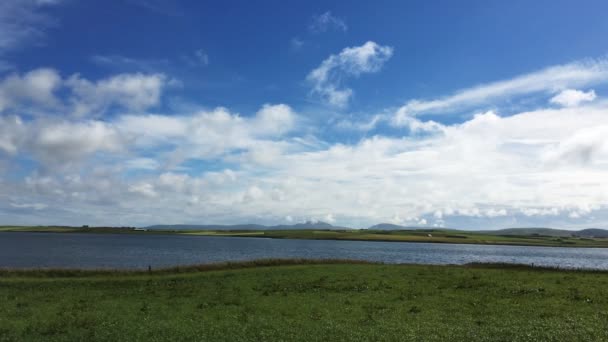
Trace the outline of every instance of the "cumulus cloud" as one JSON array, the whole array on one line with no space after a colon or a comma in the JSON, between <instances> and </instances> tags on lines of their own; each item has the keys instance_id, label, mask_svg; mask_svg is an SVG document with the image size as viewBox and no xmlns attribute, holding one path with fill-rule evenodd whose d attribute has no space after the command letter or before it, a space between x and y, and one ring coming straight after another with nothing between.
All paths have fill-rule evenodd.
<instances>
[{"instance_id":1,"label":"cumulus cloud","mask_svg":"<svg viewBox=\"0 0 608 342\"><path fill-rule=\"evenodd\" d=\"M36 161L56 167L80 161L85 158L98 152L104 152L117 153L123 151L126 142L125 138L112 125L99 121L76 122L47 120L23 121L19 116L0 116L0 151L10 156L23 155L34 156Z\"/></svg>"},{"instance_id":2,"label":"cumulus cloud","mask_svg":"<svg viewBox=\"0 0 608 342\"><path fill-rule=\"evenodd\" d=\"M24 137L24 132L25 128L23 122L20 117L16 116L8 116L4 117L0 116L0 151L12 155L16 154L17 150L21 144Z\"/></svg>"},{"instance_id":3,"label":"cumulus cloud","mask_svg":"<svg viewBox=\"0 0 608 342\"><path fill-rule=\"evenodd\" d=\"M298 115L288 106L283 104L271 105L266 103L254 116L244 117L225 108L217 108L211 111L203 111L186 116L144 115L129 115L121 117L115 124L118 130L123 132L125 136L133 137L135 145L142 147L159 146L165 144L175 145L176 149L173 153L174 163L178 163L189 158L214 158L235 150L246 151L251 154L256 151L273 149L279 155L286 143L274 141L292 131L296 127Z\"/></svg>"},{"instance_id":4,"label":"cumulus cloud","mask_svg":"<svg viewBox=\"0 0 608 342\"><path fill-rule=\"evenodd\" d=\"M174 167L189 159L204 159L222 157L245 160L251 163L267 163L299 143L278 140L289 133L297 126L297 115L289 106L282 104L273 105L266 104L252 116L244 117L223 108L180 116L158 115L123 115L111 120L102 120L89 118L68 120L58 120L45 117L25 120L18 116L12 115L0 116L0 152L7 156L26 155L33 156L38 162L52 167L77 165L95 155L111 155L126 158L131 150L156 152L159 147L165 151L160 160L144 157L131 158L122 164L128 169L154 170L164 167Z\"/></svg>"},{"instance_id":5,"label":"cumulus cloud","mask_svg":"<svg viewBox=\"0 0 608 342\"><path fill-rule=\"evenodd\" d=\"M28 148L41 159L51 163L61 163L76 160L88 155L101 151L116 152L120 151L123 145L121 141L123 139L113 127L105 123L98 121L92 121L83 123L55 122L51 123L41 122L35 126L26 143Z\"/></svg>"},{"instance_id":6,"label":"cumulus cloud","mask_svg":"<svg viewBox=\"0 0 608 342\"><path fill-rule=\"evenodd\" d=\"M66 84L71 90L73 94L72 100L74 109L74 115L80 116L103 113L111 106L117 105L127 109L136 111L145 109L157 105L159 102L163 86L165 86L165 76L161 74L152 74L150 75L137 73L135 74L122 74L114 76L94 82L82 78L78 75L74 75L66 80Z\"/></svg>"},{"instance_id":7,"label":"cumulus cloud","mask_svg":"<svg viewBox=\"0 0 608 342\"><path fill-rule=\"evenodd\" d=\"M57 117L17 115L11 112L29 97L9 96L11 111L0 114L0 160L2 165L18 164L27 159L27 170L18 181L5 165L0 170L0 209L6 212L36 210L33 205L68 208L53 214L55 219L73 223L77 217L98 224L120 224L119 219L129 224L146 224L162 222L199 222L232 223L249 221L271 223L308 217L362 228L379 221L421 226L452 226L458 222L478 222L477 226L494 227L500 222L523 224L540 220L581 225L607 211L608 193L607 102L598 99L569 106L554 106L547 102L547 93L538 96L547 107L504 115L499 108L492 111L481 111L467 119L450 123L427 120L422 116L408 115L404 122L410 130L399 129L392 135L366 135L351 142L324 139L303 124L302 118L287 104L264 104L256 111L240 114L223 107L180 114L139 112L128 114L118 112L111 116ZM365 131L392 118L387 111L368 120L352 121L350 128ZM349 59L351 76L381 68L365 60L359 64ZM106 89L105 82L87 81L92 89ZM112 99L112 104L127 108L131 105Z\"/></svg>"},{"instance_id":8,"label":"cumulus cloud","mask_svg":"<svg viewBox=\"0 0 608 342\"><path fill-rule=\"evenodd\" d=\"M146 151L134 160L128 152L114 168L95 170L100 166L95 162L84 174L77 171L31 175L24 186L6 194L28 194L26 198L12 203L57 203L82 207L101 203L135 222L150 223L161 220L174 222L197 221L234 223L261 219L268 223L282 222L287 217L307 217L364 227L371 223L386 222L420 226L451 226L456 218L473 218L477 220L500 220L517 216L522 223L539 218L557 218L563 223L587 218L608 204L608 188L604 180L608 167L608 155L605 151L606 104L598 101L594 106L549 108L503 116L498 112L483 112L464 122L446 125L436 134L411 137L367 137L354 144L309 145L302 149L279 149L279 157L270 158L251 167L242 159L230 159L262 148L262 156L273 155L268 150L285 142L277 139L285 133L275 127L260 129L266 122L284 118L290 110L282 105L266 105L251 117L240 116L223 109L180 117L167 117L184 123L159 133L174 137L149 143L161 144L162 149L148 150L143 145L130 152ZM153 162L162 158L176 138L178 146L192 148L185 156L205 161L217 158L220 150L225 162L236 168L216 171L162 170ZM575 146L598 146L585 163L570 161L576 153L588 154ZM154 171L131 178L122 173L118 164ZM130 136L120 119L110 124L118 134ZM148 116L142 116L143 121L136 125L141 132L146 130ZM102 145L96 147L114 155L122 153ZM162 125L155 125L148 132L158 130ZM200 151L216 151L207 154Z\"/></svg>"},{"instance_id":9,"label":"cumulus cloud","mask_svg":"<svg viewBox=\"0 0 608 342\"><path fill-rule=\"evenodd\" d=\"M350 47L345 48L337 55L331 55L321 63L321 65L310 72L307 77L307 81L311 84L313 93L319 95L324 102L330 105L340 108L346 107L353 94L353 90L342 86L343 79L350 77L359 77L361 74L378 72L382 68L386 61L392 57L393 51L393 47L379 45L373 41L369 41L360 46Z\"/></svg>"},{"instance_id":10,"label":"cumulus cloud","mask_svg":"<svg viewBox=\"0 0 608 342\"><path fill-rule=\"evenodd\" d=\"M574 131L572 135L561 141L551 148L548 148L543 158L546 162L555 162L564 165L572 165L589 164L598 161L604 161L608 160L608 125L604 125L599 126L582 128Z\"/></svg>"},{"instance_id":11,"label":"cumulus cloud","mask_svg":"<svg viewBox=\"0 0 608 342\"><path fill-rule=\"evenodd\" d=\"M124 73L94 81L86 79L76 74L64 79L56 70L48 68L41 68L32 70L21 75L16 73L10 74L0 81L0 113L10 110L27 116L48 116L54 114L61 116L68 114L78 117L98 117L106 114L111 110L116 109L132 111L143 111L159 104L163 90L173 82L162 74Z\"/></svg>"},{"instance_id":12,"label":"cumulus cloud","mask_svg":"<svg viewBox=\"0 0 608 342\"><path fill-rule=\"evenodd\" d=\"M284 104L272 105L266 104L256 113L255 120L253 123L255 132L258 135L282 135L292 130L296 124L297 116L293 110L289 106Z\"/></svg>"},{"instance_id":13,"label":"cumulus cloud","mask_svg":"<svg viewBox=\"0 0 608 342\"><path fill-rule=\"evenodd\" d=\"M147 197L157 197L158 195L154 188L152 184L146 183L137 183L139 184L134 184L130 186L129 186L128 190L129 192L138 194Z\"/></svg>"},{"instance_id":14,"label":"cumulus cloud","mask_svg":"<svg viewBox=\"0 0 608 342\"><path fill-rule=\"evenodd\" d=\"M314 15L309 26L309 30L314 33L321 33L333 29L346 32L348 28L344 20L339 18L332 15L330 11L324 13L319 15Z\"/></svg>"},{"instance_id":15,"label":"cumulus cloud","mask_svg":"<svg viewBox=\"0 0 608 342\"><path fill-rule=\"evenodd\" d=\"M55 70L47 68L42 68L33 70L22 75L14 73L9 75L0 81L0 112L8 108L14 107L18 105L36 105L44 107L50 107L59 105L59 101L56 97L55 92L62 86L62 80L59 74Z\"/></svg>"},{"instance_id":16,"label":"cumulus cloud","mask_svg":"<svg viewBox=\"0 0 608 342\"><path fill-rule=\"evenodd\" d=\"M408 117L419 115L453 113L458 110L471 108L476 105L486 104L493 100L497 100L520 95L544 92L555 93L571 87L577 87L590 85L608 81L608 60L604 59L581 61L549 67L541 70L506 80L499 81L457 91L452 95L430 100L413 99L409 101L397 110L393 119L394 125L402 125L406 122ZM558 101L565 101L565 97L558 97ZM588 94L583 96L587 98L595 96ZM568 92L566 96L572 97L572 92Z\"/></svg>"},{"instance_id":17,"label":"cumulus cloud","mask_svg":"<svg viewBox=\"0 0 608 342\"><path fill-rule=\"evenodd\" d=\"M163 74L125 73L94 81L83 78L77 74L63 79L56 70L48 68L40 68L28 72L22 75L14 73L10 74L0 81L0 113L9 109L29 115L56 113L63 115L67 112L77 117L92 116L101 116L113 108L118 108L135 111L141 111L159 104L163 89L170 83ZM67 96L58 96L59 92L67 92Z\"/></svg>"},{"instance_id":18,"label":"cumulus cloud","mask_svg":"<svg viewBox=\"0 0 608 342\"><path fill-rule=\"evenodd\" d=\"M592 101L596 98L596 94L594 90L592 90L585 92L579 90L571 89L566 89L561 92L550 99L550 102L556 104L563 106L576 106L583 102L587 102Z\"/></svg>"}]
</instances>

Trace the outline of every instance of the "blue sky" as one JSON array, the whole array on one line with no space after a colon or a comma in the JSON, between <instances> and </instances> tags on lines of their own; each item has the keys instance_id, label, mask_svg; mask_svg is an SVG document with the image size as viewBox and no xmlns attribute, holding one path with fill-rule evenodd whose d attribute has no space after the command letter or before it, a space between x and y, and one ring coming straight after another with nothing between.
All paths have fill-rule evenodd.
<instances>
[{"instance_id":1,"label":"blue sky","mask_svg":"<svg viewBox=\"0 0 608 342\"><path fill-rule=\"evenodd\" d=\"M362 228L382 221L406 225L486 229L523 226L608 227L608 116L605 96L608 86L608 23L602 15L608 8L602 1L472 1L287 2L125 0L121 1L7 0L0 7L0 224L73 224L142 225L160 223L284 223L319 220Z\"/></svg>"}]
</instances>

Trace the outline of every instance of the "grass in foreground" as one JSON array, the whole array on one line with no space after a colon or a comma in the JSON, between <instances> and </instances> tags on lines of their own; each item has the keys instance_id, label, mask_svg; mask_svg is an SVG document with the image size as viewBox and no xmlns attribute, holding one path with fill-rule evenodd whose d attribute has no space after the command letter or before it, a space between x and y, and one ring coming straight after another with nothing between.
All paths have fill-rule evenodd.
<instances>
[{"instance_id":1,"label":"grass in foreground","mask_svg":"<svg viewBox=\"0 0 608 342\"><path fill-rule=\"evenodd\" d=\"M608 341L608 273L538 269L524 267L387 265L375 264L301 264L294 260L291 265L278 266L282 261L246 263L253 267L238 269L238 264L214 266L215 270L172 273L167 270L154 273L68 272L5 272L0 274L0 341L176 341L263 341L286 340L310 341Z\"/></svg>"}]
</instances>

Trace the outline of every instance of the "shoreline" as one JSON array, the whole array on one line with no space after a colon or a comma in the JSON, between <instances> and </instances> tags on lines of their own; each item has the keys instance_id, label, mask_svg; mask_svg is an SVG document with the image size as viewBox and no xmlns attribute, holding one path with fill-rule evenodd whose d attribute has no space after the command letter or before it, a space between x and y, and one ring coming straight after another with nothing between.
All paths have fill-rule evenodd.
<instances>
[{"instance_id":1,"label":"shoreline","mask_svg":"<svg viewBox=\"0 0 608 342\"><path fill-rule=\"evenodd\" d=\"M306 266L320 266L329 265L333 266L360 265L398 267L411 267L449 269L474 269L526 271L539 272L591 273L596 274L608 274L608 270L579 268L567 268L529 264L513 263L475 262L463 264L386 263L354 259L322 259L283 258L279 259L258 259L246 261L216 262L201 264L154 268L155 269L116 269L49 268L0 268L0 280L5 280L13 278L84 278L108 276L114 277L164 276L171 276L197 274L209 272L254 269L273 267Z\"/></svg>"},{"instance_id":2,"label":"shoreline","mask_svg":"<svg viewBox=\"0 0 608 342\"><path fill-rule=\"evenodd\" d=\"M0 227L0 233L57 233L72 234L76 233L89 234L104 234L155 235L176 235L189 236L258 238L304 240L360 241L366 242L428 243L503 246L541 247L586 248L608 248L608 239L602 238L555 237L547 236L512 235L495 235L464 231L452 231L446 232L430 230L438 236L427 237L427 231L405 230L372 231L358 230L349 231L339 230L322 230L318 229L294 230L254 230L250 231L210 230L173 231L163 230L137 230L125 228L88 228L66 227L6 227Z\"/></svg>"}]
</instances>

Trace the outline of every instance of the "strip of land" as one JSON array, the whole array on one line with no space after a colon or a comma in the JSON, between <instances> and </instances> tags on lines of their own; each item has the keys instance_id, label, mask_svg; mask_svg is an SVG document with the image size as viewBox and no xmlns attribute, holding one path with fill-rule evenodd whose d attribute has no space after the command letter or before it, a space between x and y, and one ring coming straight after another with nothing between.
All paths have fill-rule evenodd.
<instances>
[{"instance_id":1,"label":"strip of land","mask_svg":"<svg viewBox=\"0 0 608 342\"><path fill-rule=\"evenodd\" d=\"M608 237L554 236L532 233L523 229L521 234L511 232L503 235L499 233L440 229L393 230L353 229L299 229L277 230L207 230L185 229L174 230L162 229L145 229L125 227L84 227L42 226L27 227L19 226L0 226L0 232L44 232L67 233L95 233L148 234L171 234L209 236L242 237L297 239L343 240L366 241L413 242L501 245L543 246L564 247L601 247L608 248Z\"/></svg>"},{"instance_id":2,"label":"strip of land","mask_svg":"<svg viewBox=\"0 0 608 342\"><path fill-rule=\"evenodd\" d=\"M229 264L147 272L74 271L58 270L30 271L0 271L0 341L264 341L286 340L297 341L608 341L608 273L494 265L459 266L389 265L339 261L269 261Z\"/></svg>"}]
</instances>

